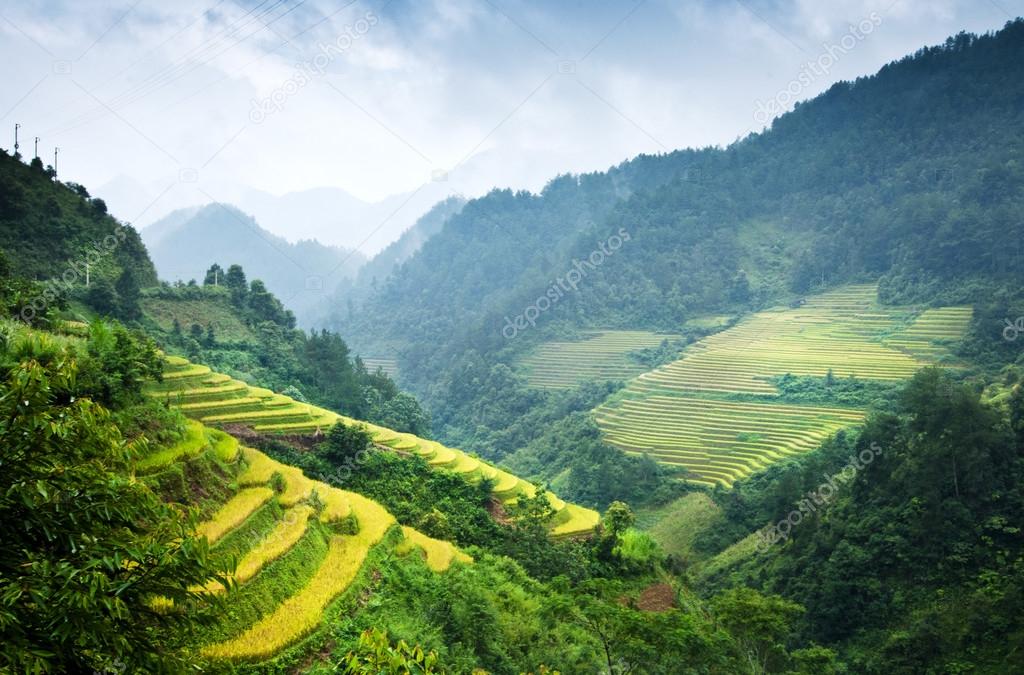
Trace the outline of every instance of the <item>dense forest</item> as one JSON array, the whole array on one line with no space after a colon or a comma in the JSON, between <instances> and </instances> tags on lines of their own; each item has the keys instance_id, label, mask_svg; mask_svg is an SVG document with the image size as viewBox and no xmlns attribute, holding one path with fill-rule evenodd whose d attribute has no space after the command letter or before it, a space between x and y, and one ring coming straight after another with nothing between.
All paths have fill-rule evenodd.
<instances>
[{"instance_id":1,"label":"dense forest","mask_svg":"<svg viewBox=\"0 0 1024 675\"><path fill-rule=\"evenodd\" d=\"M1012 356L1012 347L995 338L1004 317L1024 314L1021 255L1022 135L1024 124L1024 22L1018 20L987 36L961 34L888 65L875 75L839 84L774 121L770 129L727 146L638 157L605 172L555 178L538 194L500 190L471 201L355 311L337 306L329 325L362 351L397 356L402 380L433 411L435 432L443 439L499 458L525 448L531 438L507 439L524 415L570 414L556 395L527 389L511 367L516 358L544 339L576 335L581 328L641 327L679 332L685 320L711 313L741 314L845 282L879 279L883 301L977 305L973 358L999 363ZM507 324L543 298L546 307L509 340ZM606 246L621 238L614 253Z\"/></svg>"}]
</instances>

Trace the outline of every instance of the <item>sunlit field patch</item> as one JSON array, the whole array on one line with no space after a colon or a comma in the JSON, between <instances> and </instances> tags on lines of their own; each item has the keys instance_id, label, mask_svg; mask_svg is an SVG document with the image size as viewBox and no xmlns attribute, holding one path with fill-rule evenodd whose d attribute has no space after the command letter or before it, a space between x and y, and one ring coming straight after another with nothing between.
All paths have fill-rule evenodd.
<instances>
[{"instance_id":1,"label":"sunlit field patch","mask_svg":"<svg viewBox=\"0 0 1024 675\"><path fill-rule=\"evenodd\" d=\"M908 378L921 368L949 357L949 346L963 336L971 319L971 307L954 307L919 310L909 307L879 307L876 284L850 285L809 298L796 307L771 309L753 314L732 327L689 345L680 359L643 374L629 382L622 394L597 408L594 415L608 442L628 452L646 454L660 462L687 469L687 479L697 484L726 486L787 456L812 450L834 432L862 421L864 411L808 405L780 405L773 378L787 374L812 377L855 378L868 381L892 382Z\"/></svg>"}]
</instances>

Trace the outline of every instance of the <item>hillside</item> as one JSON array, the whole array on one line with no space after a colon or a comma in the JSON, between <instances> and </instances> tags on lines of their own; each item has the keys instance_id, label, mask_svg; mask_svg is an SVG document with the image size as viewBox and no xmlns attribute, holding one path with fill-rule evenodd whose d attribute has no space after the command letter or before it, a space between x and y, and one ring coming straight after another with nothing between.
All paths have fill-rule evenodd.
<instances>
[{"instance_id":1,"label":"hillside","mask_svg":"<svg viewBox=\"0 0 1024 675\"><path fill-rule=\"evenodd\" d=\"M229 379L181 359L160 357L150 341L115 324L64 324L58 334L33 331L6 319L0 321L0 366L5 377L0 405L20 409L0 422L5 451L28 459L4 474L0 512L24 525L0 546L3 632L0 667L27 666L39 672L71 672L118 667L149 672L183 672L198 666L208 672L337 672L353 659L393 649L420 660L404 641L429 649L437 672L525 672L547 664L567 672L593 672L611 656L670 672L684 654L716 672L728 672L738 657L728 632L690 614L699 601L663 583L657 613L637 606L657 576L657 554L645 536L629 528L628 509L621 505L615 526L591 538L572 537L594 529L597 514L589 513L582 530L572 519L588 513L529 486L462 453L367 424L375 442L350 421ZM607 615L636 637L626 645L611 645L586 629L590 622ZM289 446L315 421L334 425L313 444ZM231 433L180 417L165 400L194 416L224 425ZM268 426L262 435L241 428L245 422ZM504 509L493 510L495 496L504 500ZM73 493L77 509L62 505ZM637 551L617 549L627 539ZM297 464L277 461L283 452Z\"/></svg>"},{"instance_id":2,"label":"hillside","mask_svg":"<svg viewBox=\"0 0 1024 675\"><path fill-rule=\"evenodd\" d=\"M1019 302L999 290L1023 288L1016 242L1024 241L1020 215L1024 74L1024 22L1017 20L991 36L961 35L890 64L875 75L840 84L775 121L770 129L720 149L684 150L657 156L641 156L603 173L557 177L539 195L498 191L470 202L350 318L338 307L332 325L364 353L396 354L402 379L434 412L434 427L444 440L478 447L490 457L501 457L524 446L500 438L525 411L553 404L553 395L524 391L524 383L504 374L542 341L577 337L581 330L648 330L678 333L689 320L712 314L744 315L843 283L879 281L880 302L976 306L974 331L983 317L1009 316L1009 309L989 305ZM487 396L498 386L515 390L501 412Z\"/></svg>"},{"instance_id":3,"label":"hillside","mask_svg":"<svg viewBox=\"0 0 1024 675\"><path fill-rule=\"evenodd\" d=\"M321 302L317 308L317 312L330 314L334 308L354 308L359 305L368 297L403 263L418 251L426 241L440 231L449 218L458 213L465 204L465 200L457 197L450 197L434 205L399 237L360 267L354 278L342 280L332 294ZM323 323L323 317L313 323Z\"/></svg>"},{"instance_id":4,"label":"hillside","mask_svg":"<svg viewBox=\"0 0 1024 675\"><path fill-rule=\"evenodd\" d=\"M293 243L264 229L250 216L231 205L211 204L202 207L176 211L143 229L142 236L161 278L169 282L196 280L201 282L209 268L217 262L225 271L231 264L241 264L256 278L260 279L295 312L300 321L306 319L311 308L321 301L344 279L352 277L366 259L361 253L339 247L323 245L314 240L303 240Z\"/></svg>"},{"instance_id":5,"label":"hillside","mask_svg":"<svg viewBox=\"0 0 1024 675\"><path fill-rule=\"evenodd\" d=\"M486 482L493 496L507 506L537 495L537 489L529 483L459 450L446 447L438 443L346 417L320 407L303 403L264 388L254 387L181 358L171 357L163 381L148 390L151 396L176 407L187 415L210 425L251 427L254 432L266 434L322 435L336 424L361 427L369 433L375 445L405 454L422 457L433 467L450 471L473 484ZM550 525L553 536L575 536L592 532L599 519L595 511L564 502L549 491L545 495L554 512Z\"/></svg>"},{"instance_id":6,"label":"hillside","mask_svg":"<svg viewBox=\"0 0 1024 675\"><path fill-rule=\"evenodd\" d=\"M103 200L91 198L85 187L75 184L58 182L41 163L26 164L5 152L0 152L0 250L5 253L15 274L39 281L54 281L66 295L84 294L87 289L85 267L89 266L90 281L107 281L112 287L127 269L131 271L137 285L146 286L156 284L156 272L139 234L129 224L121 222L109 214Z\"/></svg>"},{"instance_id":7,"label":"hillside","mask_svg":"<svg viewBox=\"0 0 1024 675\"><path fill-rule=\"evenodd\" d=\"M621 392L594 411L607 441L629 453L645 453L663 462L686 467L688 480L709 485L729 484L793 455L813 450L836 431L862 423L867 400L857 392L906 379L928 365L940 363L952 369L960 365L949 350L962 339L971 320L971 307L933 308L878 306L876 285L848 286L809 298L797 309L775 308L751 315L732 327L687 347L680 359L632 379ZM799 390L800 382L826 381L816 401Z\"/></svg>"}]
</instances>

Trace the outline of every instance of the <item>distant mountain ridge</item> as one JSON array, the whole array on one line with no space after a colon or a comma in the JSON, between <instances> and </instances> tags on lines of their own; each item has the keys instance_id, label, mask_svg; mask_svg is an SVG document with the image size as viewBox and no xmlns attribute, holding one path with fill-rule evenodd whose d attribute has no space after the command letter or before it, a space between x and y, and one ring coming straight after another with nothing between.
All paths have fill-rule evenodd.
<instances>
[{"instance_id":1,"label":"distant mountain ridge","mask_svg":"<svg viewBox=\"0 0 1024 675\"><path fill-rule=\"evenodd\" d=\"M450 197L435 205L395 241L365 263L354 277L344 279L336 288L332 294L325 299L316 315L315 323L323 323L329 321L329 316L339 308L354 308L365 300L397 270L399 266L410 258L432 237L442 230L446 222L461 211L466 201L460 197Z\"/></svg>"},{"instance_id":2,"label":"distant mountain ridge","mask_svg":"<svg viewBox=\"0 0 1024 675\"><path fill-rule=\"evenodd\" d=\"M301 324L307 312L335 288L341 280L353 276L366 259L358 252L308 239L292 243L264 229L253 218L234 206L216 203L173 212L142 230L142 238L150 252L160 278L167 281L188 281L194 279L201 283L207 269L216 262L225 269L232 264L241 264L250 279L259 279L295 313Z\"/></svg>"}]
</instances>

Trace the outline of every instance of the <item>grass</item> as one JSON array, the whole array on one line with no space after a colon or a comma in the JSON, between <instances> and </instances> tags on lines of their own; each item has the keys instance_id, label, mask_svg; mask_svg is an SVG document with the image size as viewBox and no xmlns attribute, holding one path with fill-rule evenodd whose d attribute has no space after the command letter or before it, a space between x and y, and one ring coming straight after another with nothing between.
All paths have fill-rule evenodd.
<instances>
[{"instance_id":1,"label":"grass","mask_svg":"<svg viewBox=\"0 0 1024 675\"><path fill-rule=\"evenodd\" d=\"M552 389L571 388L583 382L598 380L628 380L642 373L646 368L630 357L630 353L640 349L660 346L664 340L678 339L679 335L655 333L647 331L606 330L585 332L585 339L577 341L556 341L544 343L519 362L519 366L526 372L529 386Z\"/></svg>"},{"instance_id":2,"label":"grass","mask_svg":"<svg viewBox=\"0 0 1024 675\"><path fill-rule=\"evenodd\" d=\"M217 299L207 298L200 300L149 298L143 298L141 302L144 314L163 330L169 332L173 329L174 320L177 319L183 330L187 332L192 324L199 324L205 331L209 325L213 325L216 338L221 341L258 343L253 332L238 319L237 314L230 306L227 299Z\"/></svg>"},{"instance_id":3,"label":"grass","mask_svg":"<svg viewBox=\"0 0 1024 675\"><path fill-rule=\"evenodd\" d=\"M219 509L211 519L203 522L197 528L197 534L206 537L210 544L214 544L226 534L241 525L258 509L273 497L274 491L267 487L254 487L242 489Z\"/></svg>"},{"instance_id":4,"label":"grass","mask_svg":"<svg viewBox=\"0 0 1024 675\"><path fill-rule=\"evenodd\" d=\"M830 406L782 405L773 380L785 374L812 377L856 378L869 381L896 382L937 361L949 361L949 345L962 337L973 313L969 307L934 308L922 311L912 307L882 307L877 304L877 286L859 283L812 297L796 308L775 308L753 314L735 325L689 346L678 360L642 374L593 412L607 442L629 453L644 453L663 463L686 468L688 480L698 484L727 486L787 456L813 449L834 432L863 421L864 410Z\"/></svg>"},{"instance_id":5,"label":"grass","mask_svg":"<svg viewBox=\"0 0 1024 675\"><path fill-rule=\"evenodd\" d=\"M423 534L411 527L403 526L402 530L405 541L395 549L401 555L407 554L413 550L419 550L423 553L427 566L432 570L439 573L447 570L453 562L471 563L473 559L449 542L435 539Z\"/></svg>"},{"instance_id":6,"label":"grass","mask_svg":"<svg viewBox=\"0 0 1024 675\"><path fill-rule=\"evenodd\" d=\"M689 559L695 558L693 546L700 536L722 523L724 518L718 505L705 492L693 492L649 512L641 512L637 514L637 521L654 539L666 553Z\"/></svg>"}]
</instances>

